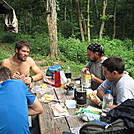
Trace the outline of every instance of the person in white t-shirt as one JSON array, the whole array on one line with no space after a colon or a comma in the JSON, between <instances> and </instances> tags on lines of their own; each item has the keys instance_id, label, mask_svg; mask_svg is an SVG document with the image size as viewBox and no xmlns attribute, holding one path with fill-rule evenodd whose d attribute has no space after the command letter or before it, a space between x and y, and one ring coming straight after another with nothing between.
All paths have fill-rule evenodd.
<instances>
[{"instance_id":1,"label":"person in white t-shirt","mask_svg":"<svg viewBox=\"0 0 134 134\"><path fill-rule=\"evenodd\" d=\"M90 98L91 101L99 105L100 106L102 105L102 101L101 101L106 92L106 90L110 90L112 91L112 95L114 98L114 104L111 108L111 109L115 107L123 102L128 99L134 99L134 79L128 75L129 74L124 71L125 70L125 66L123 60L120 58L116 56L112 56L107 59L102 63L104 75L105 75L106 79L98 88L97 90L97 94L94 94L94 97Z\"/></svg>"}]
</instances>

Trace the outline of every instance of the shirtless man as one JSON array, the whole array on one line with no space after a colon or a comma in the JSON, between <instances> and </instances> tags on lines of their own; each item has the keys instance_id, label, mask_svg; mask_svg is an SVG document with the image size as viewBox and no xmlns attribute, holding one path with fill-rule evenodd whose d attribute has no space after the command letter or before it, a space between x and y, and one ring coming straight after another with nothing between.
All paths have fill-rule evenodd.
<instances>
[{"instance_id":1,"label":"shirtless man","mask_svg":"<svg viewBox=\"0 0 134 134\"><path fill-rule=\"evenodd\" d=\"M29 56L30 48L30 46L28 42L26 40L22 40L18 42L17 41L15 48L15 54L14 56L3 60L1 64L1 65L6 67L10 69L12 73L14 79L21 79L28 85L30 85L32 81L37 81L43 78L43 73L39 68L31 57L27 57ZM30 76L30 75L30 70L36 75Z\"/></svg>"}]
</instances>

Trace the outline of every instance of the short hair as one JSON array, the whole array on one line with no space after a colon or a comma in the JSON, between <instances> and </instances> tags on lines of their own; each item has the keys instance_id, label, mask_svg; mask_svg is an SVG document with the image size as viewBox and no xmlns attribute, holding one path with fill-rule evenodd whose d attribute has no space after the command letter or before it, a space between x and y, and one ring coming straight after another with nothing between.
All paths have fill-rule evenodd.
<instances>
[{"instance_id":1,"label":"short hair","mask_svg":"<svg viewBox=\"0 0 134 134\"><path fill-rule=\"evenodd\" d=\"M1 67L0 70L0 81L4 81L8 79L9 77L12 78L12 75L10 69L6 67Z\"/></svg>"},{"instance_id":2,"label":"short hair","mask_svg":"<svg viewBox=\"0 0 134 134\"><path fill-rule=\"evenodd\" d=\"M117 71L120 75L121 74L124 72L125 68L125 66L123 60L117 56L112 56L108 58L102 63L102 66L106 67L109 72L110 70L111 74L113 71Z\"/></svg>"},{"instance_id":3,"label":"short hair","mask_svg":"<svg viewBox=\"0 0 134 134\"><path fill-rule=\"evenodd\" d=\"M96 42L92 42L87 48L89 50L95 53L96 52L100 53L99 54L99 56L105 55L104 54L104 48L100 43Z\"/></svg>"},{"instance_id":4,"label":"short hair","mask_svg":"<svg viewBox=\"0 0 134 134\"><path fill-rule=\"evenodd\" d=\"M23 46L25 46L29 48L30 48L30 45L27 40L20 40L20 41L16 43L15 48L16 49L20 50Z\"/></svg>"}]
</instances>

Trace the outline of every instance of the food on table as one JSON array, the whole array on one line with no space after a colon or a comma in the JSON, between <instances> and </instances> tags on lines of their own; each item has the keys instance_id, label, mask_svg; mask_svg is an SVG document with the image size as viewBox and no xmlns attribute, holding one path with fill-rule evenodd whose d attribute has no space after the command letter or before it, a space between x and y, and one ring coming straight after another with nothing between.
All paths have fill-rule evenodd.
<instances>
[{"instance_id":1,"label":"food on table","mask_svg":"<svg viewBox=\"0 0 134 134\"><path fill-rule=\"evenodd\" d=\"M91 99L95 97L95 95L93 94L89 94L88 93L87 98Z\"/></svg>"},{"instance_id":2,"label":"food on table","mask_svg":"<svg viewBox=\"0 0 134 134\"><path fill-rule=\"evenodd\" d=\"M46 99L53 99L52 95L46 94L45 93L43 97Z\"/></svg>"},{"instance_id":3,"label":"food on table","mask_svg":"<svg viewBox=\"0 0 134 134\"><path fill-rule=\"evenodd\" d=\"M46 89L47 87L47 85L46 84L42 84L42 89Z\"/></svg>"}]
</instances>

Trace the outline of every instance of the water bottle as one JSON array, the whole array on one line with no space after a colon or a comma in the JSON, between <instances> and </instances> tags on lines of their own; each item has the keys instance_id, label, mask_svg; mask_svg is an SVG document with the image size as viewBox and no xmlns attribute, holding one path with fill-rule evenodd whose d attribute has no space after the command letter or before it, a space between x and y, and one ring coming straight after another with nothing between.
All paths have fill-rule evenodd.
<instances>
[{"instance_id":1,"label":"water bottle","mask_svg":"<svg viewBox=\"0 0 134 134\"><path fill-rule=\"evenodd\" d=\"M70 66L67 66L66 70L65 75L67 79L70 78L71 80L71 73Z\"/></svg>"},{"instance_id":2,"label":"water bottle","mask_svg":"<svg viewBox=\"0 0 134 134\"><path fill-rule=\"evenodd\" d=\"M107 94L103 96L102 110L103 113L106 113L110 111L111 107L113 104L113 96L111 94L111 90L107 90L106 93Z\"/></svg>"}]
</instances>

